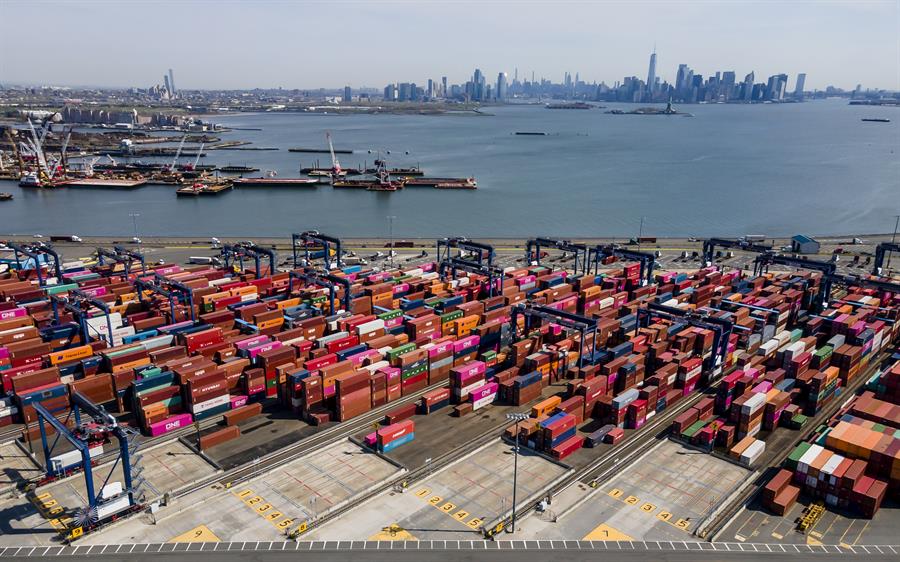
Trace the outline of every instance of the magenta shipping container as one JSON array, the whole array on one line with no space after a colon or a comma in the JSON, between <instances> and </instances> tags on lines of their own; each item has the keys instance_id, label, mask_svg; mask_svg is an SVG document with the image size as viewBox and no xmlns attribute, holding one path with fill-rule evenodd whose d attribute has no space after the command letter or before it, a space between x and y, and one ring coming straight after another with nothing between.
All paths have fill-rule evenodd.
<instances>
[{"instance_id":1,"label":"magenta shipping container","mask_svg":"<svg viewBox=\"0 0 900 562\"><path fill-rule=\"evenodd\" d=\"M151 425L150 428L150 432L151 436L159 436L179 428L184 427L192 423L192 414L184 413L166 419Z\"/></svg>"}]
</instances>

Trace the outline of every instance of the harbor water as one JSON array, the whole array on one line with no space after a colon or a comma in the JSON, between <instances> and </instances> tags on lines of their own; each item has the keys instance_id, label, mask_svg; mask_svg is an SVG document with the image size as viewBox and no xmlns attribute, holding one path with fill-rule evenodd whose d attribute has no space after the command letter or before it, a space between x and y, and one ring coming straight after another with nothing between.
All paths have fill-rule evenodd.
<instances>
[{"instance_id":1,"label":"harbor water","mask_svg":"<svg viewBox=\"0 0 900 562\"><path fill-rule=\"evenodd\" d=\"M211 120L239 130L220 134L222 140L246 140L259 147L278 147L277 151L209 151L201 163L247 165L278 172L278 177L299 177L300 166L330 166L330 155L287 152L290 147L325 147L325 131L331 131L337 148L355 150L339 156L343 168L372 163L380 151L390 167L420 165L429 177L477 177L478 190L462 191L412 187L396 192L341 191L324 184L316 188L241 188L215 196L178 198L172 186L146 186L130 190L67 188L43 191L20 189L15 182L0 182L0 192L14 193L14 201L0 202L0 234L69 234L107 236L131 235L134 225L132 213L139 213L137 228L140 236L191 236L271 237L312 228L343 237L387 236L389 216L393 216L395 237L468 236L472 237L581 236L637 236L643 216L643 235L660 237L871 233L891 231L900 206L900 117L893 108L851 106L843 99L779 105L702 105L678 107L694 117L651 115L608 115L602 110L549 110L539 106L487 107L488 115L356 115L273 113L214 116ZM887 117L891 123L860 122L862 117ZM543 132L547 135L519 135L515 132ZM638 106L609 104L627 111Z\"/></svg>"}]
</instances>

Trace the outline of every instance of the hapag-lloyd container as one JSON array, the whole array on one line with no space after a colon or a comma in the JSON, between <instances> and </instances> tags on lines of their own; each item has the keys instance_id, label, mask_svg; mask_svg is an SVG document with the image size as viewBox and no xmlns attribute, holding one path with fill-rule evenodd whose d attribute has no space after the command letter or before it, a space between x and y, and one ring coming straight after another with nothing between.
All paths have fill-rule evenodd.
<instances>
[{"instance_id":1,"label":"hapag-lloyd container","mask_svg":"<svg viewBox=\"0 0 900 562\"><path fill-rule=\"evenodd\" d=\"M391 451L400 446L413 441L415 436L414 431L405 435L386 444L380 446L380 452L387 453Z\"/></svg>"},{"instance_id":2,"label":"hapag-lloyd container","mask_svg":"<svg viewBox=\"0 0 900 562\"><path fill-rule=\"evenodd\" d=\"M185 413L177 415L171 417L151 425L150 428L150 436L158 436L188 425L192 422L192 418L191 414Z\"/></svg>"},{"instance_id":3,"label":"hapag-lloyd container","mask_svg":"<svg viewBox=\"0 0 900 562\"><path fill-rule=\"evenodd\" d=\"M383 446L406 435L414 432L415 424L411 419L405 419L405 420L392 424L381 429L376 432L379 446Z\"/></svg>"}]
</instances>

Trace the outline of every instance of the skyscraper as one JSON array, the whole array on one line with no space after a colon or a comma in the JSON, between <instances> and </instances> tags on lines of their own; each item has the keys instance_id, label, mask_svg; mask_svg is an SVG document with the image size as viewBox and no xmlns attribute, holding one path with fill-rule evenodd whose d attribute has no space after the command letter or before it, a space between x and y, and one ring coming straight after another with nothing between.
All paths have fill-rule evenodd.
<instances>
[{"instance_id":1,"label":"skyscraper","mask_svg":"<svg viewBox=\"0 0 900 562\"><path fill-rule=\"evenodd\" d=\"M345 86L343 92L342 101L346 103L347 103L351 102L352 98L352 91L350 87L351 86Z\"/></svg>"},{"instance_id":2,"label":"skyscraper","mask_svg":"<svg viewBox=\"0 0 900 562\"><path fill-rule=\"evenodd\" d=\"M441 97L447 97L448 95L448 81L446 76L443 76L441 80Z\"/></svg>"},{"instance_id":3,"label":"skyscraper","mask_svg":"<svg viewBox=\"0 0 900 562\"><path fill-rule=\"evenodd\" d=\"M794 99L802 101L804 97L804 92L806 73L801 73L797 75L797 80L794 93Z\"/></svg>"},{"instance_id":4,"label":"skyscraper","mask_svg":"<svg viewBox=\"0 0 900 562\"><path fill-rule=\"evenodd\" d=\"M170 89L170 93L173 98L176 96L176 90L174 80L173 70L170 68L168 71Z\"/></svg>"},{"instance_id":5,"label":"skyscraper","mask_svg":"<svg viewBox=\"0 0 900 562\"><path fill-rule=\"evenodd\" d=\"M168 75L164 74L164 83L166 91L167 96L171 98L172 96L172 91Z\"/></svg>"},{"instance_id":6,"label":"skyscraper","mask_svg":"<svg viewBox=\"0 0 900 562\"><path fill-rule=\"evenodd\" d=\"M497 80L496 93L496 97L499 102L504 103L508 100L507 74L504 72L499 72Z\"/></svg>"},{"instance_id":7,"label":"skyscraper","mask_svg":"<svg viewBox=\"0 0 900 562\"><path fill-rule=\"evenodd\" d=\"M656 86L656 74L657 56L654 47L654 50L650 57L648 74L647 83L647 87L650 99L652 99Z\"/></svg>"}]
</instances>

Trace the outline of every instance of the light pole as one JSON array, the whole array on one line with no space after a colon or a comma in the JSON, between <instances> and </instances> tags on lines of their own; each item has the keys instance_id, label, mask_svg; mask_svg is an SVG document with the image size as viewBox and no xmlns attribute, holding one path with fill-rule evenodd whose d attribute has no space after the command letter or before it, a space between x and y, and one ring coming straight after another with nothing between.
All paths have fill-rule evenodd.
<instances>
[{"instance_id":1,"label":"light pole","mask_svg":"<svg viewBox=\"0 0 900 562\"><path fill-rule=\"evenodd\" d=\"M513 482L512 505L511 524L508 532L515 533L516 512L517 502L517 465L519 449L519 441L518 432L520 422L529 418L528 414L522 413L509 413L505 415L507 419L515 421L515 433L514 437L515 441L514 452L514 477Z\"/></svg>"},{"instance_id":2,"label":"light pole","mask_svg":"<svg viewBox=\"0 0 900 562\"><path fill-rule=\"evenodd\" d=\"M390 249L389 252L390 266L393 267L394 265L394 251L393 228L393 223L395 218L397 217L392 215L387 217L389 224Z\"/></svg>"},{"instance_id":3,"label":"light pole","mask_svg":"<svg viewBox=\"0 0 900 562\"><path fill-rule=\"evenodd\" d=\"M643 230L644 220L645 216L641 216L640 221L639 233L638 240L638 249L640 252L642 242L641 242Z\"/></svg>"},{"instance_id":4,"label":"light pole","mask_svg":"<svg viewBox=\"0 0 900 562\"><path fill-rule=\"evenodd\" d=\"M898 226L900 226L900 215L895 215L895 227L892 235L891 242L892 244L896 242L896 238L898 230ZM893 252L889 252L888 255L887 262L885 266L886 270L890 271L890 265L891 257Z\"/></svg>"},{"instance_id":5,"label":"light pole","mask_svg":"<svg viewBox=\"0 0 900 562\"><path fill-rule=\"evenodd\" d=\"M137 218L140 217L140 213L136 212L129 213L129 215L133 220L134 239L138 239Z\"/></svg>"}]
</instances>

